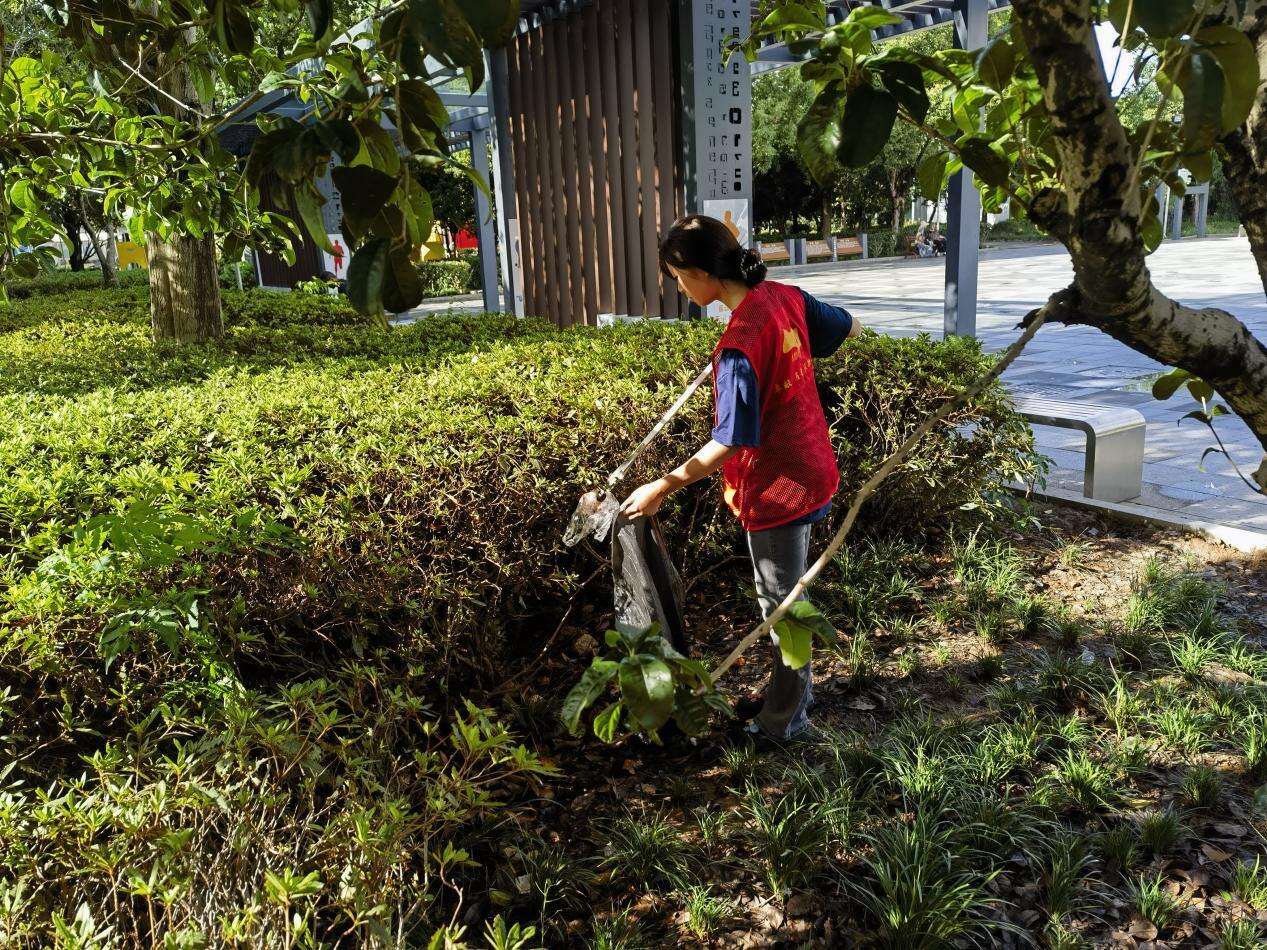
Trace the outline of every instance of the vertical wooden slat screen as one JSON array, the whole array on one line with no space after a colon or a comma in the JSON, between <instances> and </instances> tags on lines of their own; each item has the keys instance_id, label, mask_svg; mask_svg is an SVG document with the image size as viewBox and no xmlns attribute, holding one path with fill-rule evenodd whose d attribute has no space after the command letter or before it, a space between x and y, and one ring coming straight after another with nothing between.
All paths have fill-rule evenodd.
<instances>
[{"instance_id":1,"label":"vertical wooden slat screen","mask_svg":"<svg viewBox=\"0 0 1267 950\"><path fill-rule=\"evenodd\" d=\"M612 293L611 313L627 313L628 291L628 273L626 265L625 228L625 202L624 181L619 162L621 133L618 86L612 71L617 61L616 19L612 2L599 4L599 24L602 62L607 70L601 80L605 139L604 143L603 172L608 184L610 198L609 209L611 241Z\"/></svg>"},{"instance_id":2,"label":"vertical wooden slat screen","mask_svg":"<svg viewBox=\"0 0 1267 950\"><path fill-rule=\"evenodd\" d=\"M657 232L661 237L676 218L674 189L676 180L677 104L673 95L674 75L672 70L659 66L655 69L653 107L655 146L655 167L657 179ZM672 0L650 0L650 22L652 29L652 45L658 63L675 62L672 22ZM681 317L680 298L675 282L659 274L657 261L656 273L660 281L661 316L675 318Z\"/></svg>"},{"instance_id":3,"label":"vertical wooden slat screen","mask_svg":"<svg viewBox=\"0 0 1267 950\"><path fill-rule=\"evenodd\" d=\"M581 256L578 263L583 283L581 287L583 302L576 316L577 322L592 323L598 311L596 258L598 254L595 223L593 177L590 153L589 95L586 78L584 48L584 16L579 13L565 20L568 39L568 54L565 67L571 75L572 105L574 117L573 134L576 150L576 192L579 208Z\"/></svg>"},{"instance_id":4,"label":"vertical wooden slat screen","mask_svg":"<svg viewBox=\"0 0 1267 950\"><path fill-rule=\"evenodd\" d=\"M640 201L637 162L637 120L635 108L634 33L634 8L631 2L616 3L616 75L618 87L618 111L621 118L621 134L619 156L625 199L622 217L625 237L626 297L625 315L638 316L646 313L640 249L641 239L638 226L638 212Z\"/></svg>"},{"instance_id":5,"label":"vertical wooden slat screen","mask_svg":"<svg viewBox=\"0 0 1267 950\"><path fill-rule=\"evenodd\" d=\"M638 155L641 245L640 250L645 306L648 313L659 309L660 292L655 250L658 243L656 207L658 202L656 183L654 125L654 76L651 56L650 25L650 0L633 0L636 108L638 121Z\"/></svg>"},{"instance_id":6,"label":"vertical wooden slat screen","mask_svg":"<svg viewBox=\"0 0 1267 950\"><path fill-rule=\"evenodd\" d=\"M531 313L541 313L538 285L538 268L536 230L540 228L539 209L536 205L537 181L535 155L526 146L529 132L525 125L526 108L523 79L524 71L519 64L526 44L525 35L518 34L507 49L508 91L513 160L519 209L521 261L526 309Z\"/></svg>"},{"instance_id":7,"label":"vertical wooden slat screen","mask_svg":"<svg viewBox=\"0 0 1267 950\"><path fill-rule=\"evenodd\" d=\"M599 313L676 318L685 312L675 284L658 273L658 239L682 210L674 15L676 0L597 0L585 7L520 32L508 53L512 141L521 224L525 294L529 310L562 326L595 323Z\"/></svg>"}]
</instances>

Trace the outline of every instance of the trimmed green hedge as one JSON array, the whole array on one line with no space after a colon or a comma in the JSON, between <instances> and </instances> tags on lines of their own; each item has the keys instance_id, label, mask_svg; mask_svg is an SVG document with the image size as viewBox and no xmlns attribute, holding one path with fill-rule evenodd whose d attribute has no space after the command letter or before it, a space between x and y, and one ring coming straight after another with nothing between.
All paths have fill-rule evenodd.
<instances>
[{"instance_id":1,"label":"trimmed green hedge","mask_svg":"<svg viewBox=\"0 0 1267 950\"><path fill-rule=\"evenodd\" d=\"M62 269L48 271L28 279L14 280L5 284L10 299L16 301L30 298L84 290L103 290L100 270L94 268L77 271ZM120 287L134 287L148 285L148 272L142 269L121 270L118 275Z\"/></svg>"},{"instance_id":2,"label":"trimmed green hedge","mask_svg":"<svg viewBox=\"0 0 1267 950\"><path fill-rule=\"evenodd\" d=\"M0 668L6 671L0 738L20 789L0 814L0 867L28 882L30 943L51 941L53 910L71 920L82 900L104 920L118 884L109 870L120 859L143 880L185 881L160 913L192 922L215 944L230 926L244 945L260 945L285 932L286 914L246 911L253 900L268 908L263 873L316 874L327 885L315 900L326 940L357 918L359 939L412 905L411 928L441 920L412 875L490 806L452 768L493 777L536 768L492 723L467 710L490 746L445 742L457 685L481 674L502 678L514 658L538 651L592 563L559 540L577 496L617 463L707 358L719 329L713 322L567 330L501 316L429 319L386 332L360 321L339 299L255 292L226 294L227 337L218 344L176 348L151 345L143 292L120 291L21 301L8 309L0 350L0 512ZM972 341L897 340L864 334L819 368L844 399L835 423L846 492L858 485L906 430L988 363ZM935 435L865 510L872 527L926 526L992 488L998 471L1033 469L1029 433L997 387ZM717 560L735 528L711 483L675 497L664 519L691 574ZM710 400L698 397L650 452L634 479L665 470L708 438ZM147 929L144 903L125 901L118 927Z\"/></svg>"},{"instance_id":3,"label":"trimmed green hedge","mask_svg":"<svg viewBox=\"0 0 1267 950\"><path fill-rule=\"evenodd\" d=\"M478 269L468 260L421 261L417 266L423 282L425 298L460 295L470 291L473 279L478 280L477 273Z\"/></svg>"}]
</instances>

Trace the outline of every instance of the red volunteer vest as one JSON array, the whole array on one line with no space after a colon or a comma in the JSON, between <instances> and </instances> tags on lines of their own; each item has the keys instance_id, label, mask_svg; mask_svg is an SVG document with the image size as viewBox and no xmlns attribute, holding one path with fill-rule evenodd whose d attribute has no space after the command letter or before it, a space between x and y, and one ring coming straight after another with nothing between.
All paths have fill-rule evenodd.
<instances>
[{"instance_id":1,"label":"red volunteer vest","mask_svg":"<svg viewBox=\"0 0 1267 950\"><path fill-rule=\"evenodd\" d=\"M713 353L714 383L720 351L735 348L747 357L756 375L760 402L760 446L742 448L725 462L722 471L725 501L748 532L782 526L824 506L839 487L839 473L823 410L816 388L804 312L804 298L799 289L767 280L752 290L732 315Z\"/></svg>"}]
</instances>

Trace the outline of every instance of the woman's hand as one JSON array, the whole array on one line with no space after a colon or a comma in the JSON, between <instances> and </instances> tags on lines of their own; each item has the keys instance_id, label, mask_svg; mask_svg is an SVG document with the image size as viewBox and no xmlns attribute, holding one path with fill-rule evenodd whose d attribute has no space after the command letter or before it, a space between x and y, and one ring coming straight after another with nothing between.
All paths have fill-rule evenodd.
<instances>
[{"instance_id":1,"label":"woman's hand","mask_svg":"<svg viewBox=\"0 0 1267 950\"><path fill-rule=\"evenodd\" d=\"M652 482L647 483L634 490L621 505L621 513L628 518L647 517L655 515L670 492L670 488L664 479L658 479Z\"/></svg>"}]
</instances>

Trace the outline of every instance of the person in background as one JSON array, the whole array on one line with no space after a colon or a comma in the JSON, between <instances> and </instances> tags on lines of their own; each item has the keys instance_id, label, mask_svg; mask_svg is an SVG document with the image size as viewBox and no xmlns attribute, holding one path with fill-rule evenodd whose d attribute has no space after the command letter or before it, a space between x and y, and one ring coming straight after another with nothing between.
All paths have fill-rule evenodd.
<instances>
[{"instance_id":1,"label":"person in background","mask_svg":"<svg viewBox=\"0 0 1267 950\"><path fill-rule=\"evenodd\" d=\"M634 490L621 506L627 517L654 515L672 492L721 470L724 500L745 529L760 608L767 617L792 589L805 570L811 527L829 514L840 476L815 381L813 360L831 355L861 327L847 311L824 303L793 286L766 280L766 267L756 252L742 247L723 223L702 214L681 218L663 238L659 252L661 271L676 280L685 295L702 308L719 301L731 311L713 355L715 422L710 441L677 469ZM746 697L735 705L747 732L782 740L797 736L809 728L808 709L813 699L811 664L794 671L784 663L773 633L773 669L764 694Z\"/></svg>"}]
</instances>

